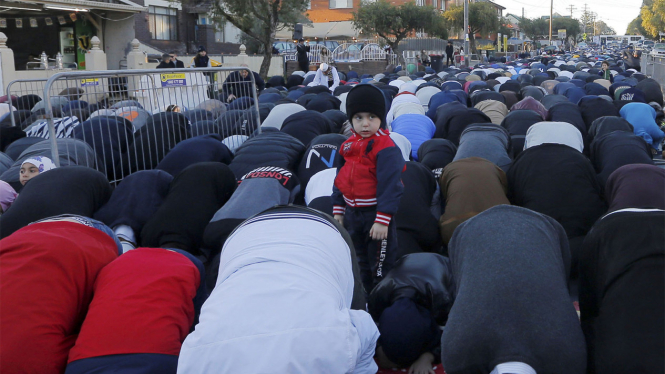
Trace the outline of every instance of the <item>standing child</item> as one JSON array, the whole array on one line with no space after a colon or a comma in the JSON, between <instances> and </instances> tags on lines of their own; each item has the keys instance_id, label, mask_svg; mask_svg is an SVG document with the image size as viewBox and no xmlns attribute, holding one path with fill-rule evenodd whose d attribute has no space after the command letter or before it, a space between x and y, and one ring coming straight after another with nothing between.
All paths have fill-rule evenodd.
<instances>
[{"instance_id":1,"label":"standing child","mask_svg":"<svg viewBox=\"0 0 665 374\"><path fill-rule=\"evenodd\" d=\"M396 212L404 188L401 179L401 174L405 167L405 163L400 151L389 135L385 121L386 105L384 95L377 87L367 84L362 84L354 87L347 96L347 113L353 127L353 135L342 144L340 153L345 161L345 165L341 167L335 180L332 197L334 218L344 225L351 237L357 254L362 280L367 293L389 272L396 260L397 238L395 225L391 218Z\"/></svg>"},{"instance_id":2,"label":"standing child","mask_svg":"<svg viewBox=\"0 0 665 374\"><path fill-rule=\"evenodd\" d=\"M605 79L613 83L613 77L609 68L609 64L606 60L601 63L601 69L602 69L599 73L602 79Z\"/></svg>"}]
</instances>

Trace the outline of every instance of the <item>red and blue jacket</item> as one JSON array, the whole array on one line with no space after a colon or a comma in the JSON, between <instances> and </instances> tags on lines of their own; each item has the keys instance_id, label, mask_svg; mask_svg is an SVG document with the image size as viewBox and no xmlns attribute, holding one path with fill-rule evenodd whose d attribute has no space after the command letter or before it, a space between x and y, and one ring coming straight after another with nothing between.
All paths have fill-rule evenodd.
<instances>
[{"instance_id":1,"label":"red and blue jacket","mask_svg":"<svg viewBox=\"0 0 665 374\"><path fill-rule=\"evenodd\" d=\"M389 225L393 215L396 213L404 187L401 180L401 174L405 168L405 162L401 152L390 137L388 130L382 129L366 139L355 133L342 144L340 153L346 162L339 171L335 180L332 197L334 214L344 214L345 206L356 208L371 207L376 206L377 213L375 221L385 225Z\"/></svg>"}]
</instances>

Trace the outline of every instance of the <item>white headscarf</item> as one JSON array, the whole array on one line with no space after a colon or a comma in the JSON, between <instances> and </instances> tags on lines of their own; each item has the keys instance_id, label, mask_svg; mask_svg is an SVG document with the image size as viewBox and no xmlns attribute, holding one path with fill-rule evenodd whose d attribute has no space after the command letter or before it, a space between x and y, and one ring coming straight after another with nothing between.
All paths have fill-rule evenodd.
<instances>
[{"instance_id":1,"label":"white headscarf","mask_svg":"<svg viewBox=\"0 0 665 374\"><path fill-rule=\"evenodd\" d=\"M569 146L581 152L583 151L584 145L582 135L578 129L570 123L562 122L539 122L529 127L526 134L524 149L526 150L531 147L547 143L561 144Z\"/></svg>"},{"instance_id":2,"label":"white headscarf","mask_svg":"<svg viewBox=\"0 0 665 374\"><path fill-rule=\"evenodd\" d=\"M37 167L40 173L50 170L55 169L56 166L50 158L42 156L36 156L27 159L21 163L21 168L24 164L29 163Z\"/></svg>"}]
</instances>

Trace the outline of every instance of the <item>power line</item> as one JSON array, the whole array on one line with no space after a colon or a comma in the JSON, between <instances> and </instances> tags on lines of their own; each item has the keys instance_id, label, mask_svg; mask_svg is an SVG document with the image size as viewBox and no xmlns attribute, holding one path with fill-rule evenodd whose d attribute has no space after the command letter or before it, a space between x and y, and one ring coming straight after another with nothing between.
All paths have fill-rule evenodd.
<instances>
[{"instance_id":1,"label":"power line","mask_svg":"<svg viewBox=\"0 0 665 374\"><path fill-rule=\"evenodd\" d=\"M573 16L573 10L574 10L578 9L572 4L566 9L570 9L571 19Z\"/></svg>"}]
</instances>

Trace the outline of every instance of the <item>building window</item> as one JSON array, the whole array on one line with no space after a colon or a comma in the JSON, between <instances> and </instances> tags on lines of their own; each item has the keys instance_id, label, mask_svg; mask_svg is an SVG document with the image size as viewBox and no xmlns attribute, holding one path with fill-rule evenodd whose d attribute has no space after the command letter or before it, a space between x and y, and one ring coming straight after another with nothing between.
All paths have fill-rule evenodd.
<instances>
[{"instance_id":1,"label":"building window","mask_svg":"<svg viewBox=\"0 0 665 374\"><path fill-rule=\"evenodd\" d=\"M149 26L152 39L161 40L177 40L177 9L153 6L149 6Z\"/></svg>"},{"instance_id":2,"label":"building window","mask_svg":"<svg viewBox=\"0 0 665 374\"><path fill-rule=\"evenodd\" d=\"M225 37L223 29L222 31L216 31L215 34L215 42L220 43L224 43L225 41Z\"/></svg>"},{"instance_id":3,"label":"building window","mask_svg":"<svg viewBox=\"0 0 665 374\"><path fill-rule=\"evenodd\" d=\"M353 8L353 0L329 0L329 9L334 9Z\"/></svg>"},{"instance_id":4,"label":"building window","mask_svg":"<svg viewBox=\"0 0 665 374\"><path fill-rule=\"evenodd\" d=\"M311 0L309 0L307 3L307 9L310 10L311 10Z\"/></svg>"},{"instance_id":5,"label":"building window","mask_svg":"<svg viewBox=\"0 0 665 374\"><path fill-rule=\"evenodd\" d=\"M419 6L425 6L425 0L416 0L416 5Z\"/></svg>"}]
</instances>

